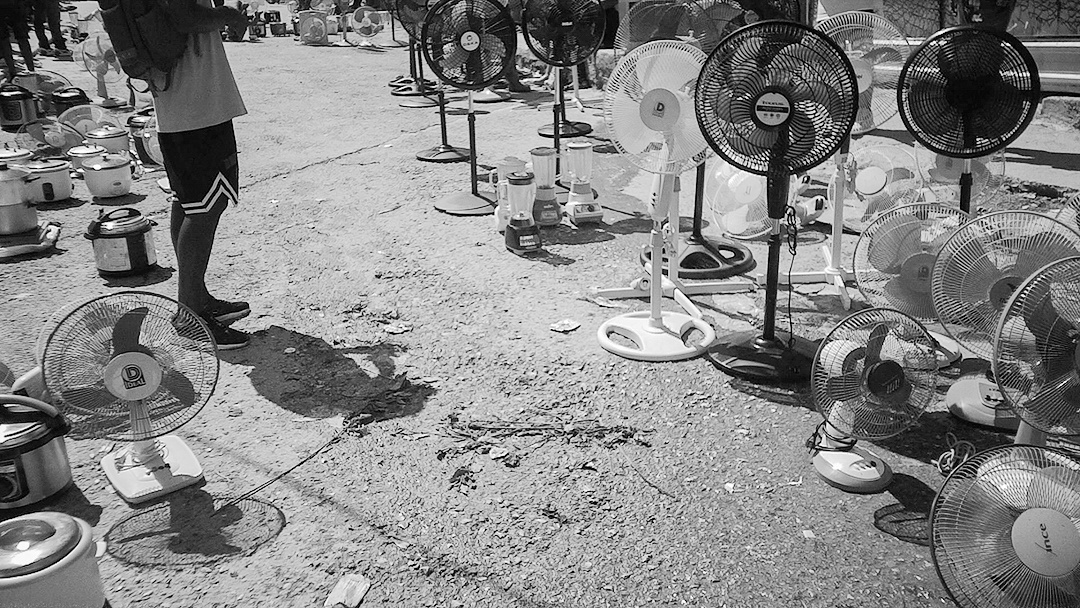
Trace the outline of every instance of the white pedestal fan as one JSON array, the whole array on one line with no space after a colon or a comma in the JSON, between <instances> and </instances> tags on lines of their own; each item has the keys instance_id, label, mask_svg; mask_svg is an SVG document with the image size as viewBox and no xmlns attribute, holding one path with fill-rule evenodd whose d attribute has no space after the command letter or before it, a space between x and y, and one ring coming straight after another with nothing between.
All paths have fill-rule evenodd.
<instances>
[{"instance_id":1,"label":"white pedestal fan","mask_svg":"<svg viewBox=\"0 0 1080 608\"><path fill-rule=\"evenodd\" d=\"M374 52L385 52L383 48L375 43L372 39L385 28L383 21L385 13L368 6L361 6L354 11L342 13L341 39L334 45L354 46L362 50ZM347 32L350 21L354 32L361 38L360 42L354 44L347 40ZM343 3L348 6L347 2Z\"/></svg>"},{"instance_id":2,"label":"white pedestal fan","mask_svg":"<svg viewBox=\"0 0 1080 608\"><path fill-rule=\"evenodd\" d=\"M626 313L604 322L597 330L598 341L605 350L626 358L645 361L673 361L691 358L704 352L715 336L712 326L705 321L696 306L676 287L671 294L686 313L662 311L664 293L661 255L666 233L671 233L670 214L672 206L678 207L675 195L679 173L704 160L707 148L700 131L694 123L692 93L706 55L699 50L682 42L659 40L639 45L619 61L604 89L604 118L614 146L634 165L655 175L649 209L653 224L650 236L652 255L647 282L650 302L650 311Z\"/></svg>"},{"instance_id":3,"label":"white pedestal fan","mask_svg":"<svg viewBox=\"0 0 1080 608\"><path fill-rule=\"evenodd\" d=\"M95 79L97 83L97 94L99 98L95 103L106 108L116 108L125 106L125 101L111 96L108 91L108 85L118 83L126 78L107 33L103 31L91 32L74 50L74 58L76 62L80 62L84 67Z\"/></svg>"}]
</instances>

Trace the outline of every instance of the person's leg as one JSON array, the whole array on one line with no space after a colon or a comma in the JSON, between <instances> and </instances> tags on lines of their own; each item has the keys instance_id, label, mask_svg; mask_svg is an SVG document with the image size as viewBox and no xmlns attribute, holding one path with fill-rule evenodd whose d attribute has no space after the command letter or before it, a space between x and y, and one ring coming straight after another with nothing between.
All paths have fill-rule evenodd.
<instances>
[{"instance_id":1,"label":"person's leg","mask_svg":"<svg viewBox=\"0 0 1080 608\"><path fill-rule=\"evenodd\" d=\"M33 17L34 31L37 38L38 46L42 55L48 55L51 45L50 41L46 34L45 28L46 16L45 4L47 0L32 0Z\"/></svg>"},{"instance_id":2,"label":"person's leg","mask_svg":"<svg viewBox=\"0 0 1080 608\"><path fill-rule=\"evenodd\" d=\"M5 74L6 80L11 80L17 72L10 37L7 32L7 27L0 23L0 27L4 29L3 37L0 41L0 56L2 56L4 63Z\"/></svg>"},{"instance_id":3,"label":"person's leg","mask_svg":"<svg viewBox=\"0 0 1080 608\"><path fill-rule=\"evenodd\" d=\"M66 41L64 35L61 24L61 13L58 0L45 0L45 4L44 11L52 38L52 44L57 51L67 51Z\"/></svg>"},{"instance_id":4,"label":"person's leg","mask_svg":"<svg viewBox=\"0 0 1080 608\"><path fill-rule=\"evenodd\" d=\"M14 29L15 38L28 71L35 71L34 54L29 39L29 25L25 14L20 12L19 18L15 20Z\"/></svg>"}]
</instances>

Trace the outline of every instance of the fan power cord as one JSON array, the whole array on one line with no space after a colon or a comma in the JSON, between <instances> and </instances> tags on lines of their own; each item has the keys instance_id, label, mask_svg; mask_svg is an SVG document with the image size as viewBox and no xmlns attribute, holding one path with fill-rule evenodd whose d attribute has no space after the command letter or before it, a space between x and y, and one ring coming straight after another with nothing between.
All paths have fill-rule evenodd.
<instances>
[{"instance_id":1,"label":"fan power cord","mask_svg":"<svg viewBox=\"0 0 1080 608\"><path fill-rule=\"evenodd\" d=\"M858 440L848 437L837 437L829 433L826 421L822 421L816 428L805 444L810 454L815 455L819 452L846 452L851 450L856 444ZM822 439L827 439L832 445L822 445Z\"/></svg>"},{"instance_id":2,"label":"fan power cord","mask_svg":"<svg viewBox=\"0 0 1080 608\"><path fill-rule=\"evenodd\" d=\"M788 274L787 315L787 319L789 330L789 334L788 349L794 349L796 342L792 311L792 294L794 290L790 277L792 276L795 258L798 247L799 218L795 207L789 204L786 209L784 220L787 229L786 240L787 248L790 254Z\"/></svg>"},{"instance_id":3,"label":"fan power cord","mask_svg":"<svg viewBox=\"0 0 1080 608\"><path fill-rule=\"evenodd\" d=\"M942 476L947 476L955 469L973 456L977 451L974 444L965 440L960 440L951 432L946 432L946 443L950 448L936 459L931 462L938 470Z\"/></svg>"}]
</instances>

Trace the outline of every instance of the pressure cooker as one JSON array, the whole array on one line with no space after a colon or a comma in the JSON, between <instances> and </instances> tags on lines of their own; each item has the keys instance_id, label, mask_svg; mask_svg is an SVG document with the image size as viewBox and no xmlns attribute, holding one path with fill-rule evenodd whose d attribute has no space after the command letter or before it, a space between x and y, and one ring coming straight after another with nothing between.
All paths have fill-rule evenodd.
<instances>
[{"instance_id":1,"label":"pressure cooker","mask_svg":"<svg viewBox=\"0 0 1080 608\"><path fill-rule=\"evenodd\" d=\"M21 508L44 500L66 489L73 481L63 436L69 432L70 426L53 406L33 398L12 394L0 394L0 510Z\"/></svg>"},{"instance_id":2,"label":"pressure cooker","mask_svg":"<svg viewBox=\"0 0 1080 608\"><path fill-rule=\"evenodd\" d=\"M104 554L105 543L93 541L91 526L84 520L61 513L47 511L23 515L0 523L0 597L3 605L21 608L103 608L107 603L97 560Z\"/></svg>"},{"instance_id":3,"label":"pressure cooker","mask_svg":"<svg viewBox=\"0 0 1080 608\"><path fill-rule=\"evenodd\" d=\"M140 274L148 271L156 266L156 255L151 222L135 208L123 207L102 214L90 223L84 236L92 241L98 272L103 276L120 276Z\"/></svg>"},{"instance_id":4,"label":"pressure cooker","mask_svg":"<svg viewBox=\"0 0 1080 608\"><path fill-rule=\"evenodd\" d=\"M143 164L157 164L147 150L145 139L143 135L143 131L150 123L154 119L151 113L137 113L131 115L127 120L126 124L138 158Z\"/></svg>"},{"instance_id":5,"label":"pressure cooker","mask_svg":"<svg viewBox=\"0 0 1080 608\"><path fill-rule=\"evenodd\" d=\"M90 104L91 102L86 92L79 88L75 87L67 87L53 91L50 97L53 111L58 115L76 106Z\"/></svg>"},{"instance_id":6,"label":"pressure cooker","mask_svg":"<svg viewBox=\"0 0 1080 608\"><path fill-rule=\"evenodd\" d=\"M37 103L32 92L25 88L11 83L0 84L0 128L6 131L16 132L21 126L38 119Z\"/></svg>"}]
</instances>

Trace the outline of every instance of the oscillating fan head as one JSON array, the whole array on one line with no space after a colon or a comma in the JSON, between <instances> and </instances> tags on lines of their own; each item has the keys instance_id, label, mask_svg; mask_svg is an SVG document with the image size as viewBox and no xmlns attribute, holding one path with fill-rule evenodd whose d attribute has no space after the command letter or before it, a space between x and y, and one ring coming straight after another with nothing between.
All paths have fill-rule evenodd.
<instances>
[{"instance_id":1,"label":"oscillating fan head","mask_svg":"<svg viewBox=\"0 0 1080 608\"><path fill-rule=\"evenodd\" d=\"M898 207L881 215L867 227L858 240L853 258L853 268L859 291L872 306L895 309L925 323L936 319L931 291L933 270L939 251L951 235L969 220L969 216L956 208L938 204L913 204Z\"/></svg>"},{"instance_id":2,"label":"oscillating fan head","mask_svg":"<svg viewBox=\"0 0 1080 608\"><path fill-rule=\"evenodd\" d=\"M323 45L328 43L328 30L326 18L326 14L320 10L302 11L299 17L298 27L300 38L302 43L312 45Z\"/></svg>"},{"instance_id":3,"label":"oscillating fan head","mask_svg":"<svg viewBox=\"0 0 1080 608\"><path fill-rule=\"evenodd\" d=\"M76 60L81 61L86 70L97 79L109 83L117 82L125 77L108 34L103 31L89 33L87 38L76 46Z\"/></svg>"},{"instance_id":4,"label":"oscillating fan head","mask_svg":"<svg viewBox=\"0 0 1080 608\"><path fill-rule=\"evenodd\" d=\"M1047 264L1065 257L1080 255L1080 234L1062 223L1039 213L1020 211L1001 211L977 217L960 227L943 245L934 266L931 290L937 317L954 339L978 357L989 361L993 354L993 339L1000 316L1013 292L1030 276Z\"/></svg>"},{"instance_id":5,"label":"oscillating fan head","mask_svg":"<svg viewBox=\"0 0 1080 608\"><path fill-rule=\"evenodd\" d=\"M909 57L900 74L897 86L897 99L902 120L915 139L932 151L956 158L975 158L1005 148L1021 134L1033 118L1041 98L1038 69L1030 53L1019 40L1007 33L963 26L943 30L926 39Z\"/></svg>"},{"instance_id":6,"label":"oscillating fan head","mask_svg":"<svg viewBox=\"0 0 1080 608\"><path fill-rule=\"evenodd\" d=\"M843 51L831 39L809 27L794 22L766 21L747 26L726 37L709 57L702 71L695 99L697 119L706 140L715 151L735 166L757 174L790 175L818 165L831 156L849 134L858 110L857 84L853 68Z\"/></svg>"},{"instance_id":7,"label":"oscillating fan head","mask_svg":"<svg viewBox=\"0 0 1080 608\"><path fill-rule=\"evenodd\" d=\"M957 605L963 608L983 608L993 606L1024 608L1066 608L1080 605L1080 589L1076 586L1080 573L1080 479L1080 462L1064 453L1043 447L1024 445L1006 445L980 452L957 466L945 481L935 497L930 514L931 556L944 587Z\"/></svg>"},{"instance_id":8,"label":"oscillating fan head","mask_svg":"<svg viewBox=\"0 0 1080 608\"><path fill-rule=\"evenodd\" d=\"M694 122L693 111L694 92L705 54L687 43L668 40L656 40L637 47L618 62L604 89L603 116L613 144L637 166L652 173L677 174L703 161L707 153L705 140Z\"/></svg>"},{"instance_id":9,"label":"oscillating fan head","mask_svg":"<svg viewBox=\"0 0 1080 608\"><path fill-rule=\"evenodd\" d=\"M500 78L515 57L517 38L516 27L507 8L495 0L441 0L430 8L424 20L420 41L424 56L431 68L443 82L462 89L479 90L491 85Z\"/></svg>"},{"instance_id":10,"label":"oscillating fan head","mask_svg":"<svg viewBox=\"0 0 1080 608\"><path fill-rule=\"evenodd\" d=\"M892 22L876 14L864 11L849 11L832 16L817 24L815 28L826 34L844 50L852 64L857 78L859 93L859 108L852 134L862 134L875 129L897 113L896 92L899 73L911 52L910 45L906 37Z\"/></svg>"},{"instance_id":11,"label":"oscillating fan head","mask_svg":"<svg viewBox=\"0 0 1080 608\"><path fill-rule=\"evenodd\" d=\"M935 397L937 364L932 338L918 321L898 311L873 307L856 313L842 320L820 344L812 367L811 384L815 406L832 428L845 436L858 439L884 439L904 431L918 419Z\"/></svg>"},{"instance_id":12,"label":"oscillating fan head","mask_svg":"<svg viewBox=\"0 0 1080 608\"><path fill-rule=\"evenodd\" d=\"M435 0L395 0L394 5L395 14L401 24L411 39L415 41L420 39L423 23L430 7L435 4Z\"/></svg>"},{"instance_id":13,"label":"oscillating fan head","mask_svg":"<svg viewBox=\"0 0 1080 608\"><path fill-rule=\"evenodd\" d=\"M598 0L528 0L525 4L523 16L524 38L531 51L544 62L559 67L573 66L583 62L595 53L603 39L605 24L605 15Z\"/></svg>"},{"instance_id":14,"label":"oscillating fan head","mask_svg":"<svg viewBox=\"0 0 1080 608\"><path fill-rule=\"evenodd\" d=\"M352 15L352 19L354 23L354 31L362 37L367 38L373 37L383 30L382 15L377 10L367 6L362 6L355 10Z\"/></svg>"},{"instance_id":15,"label":"oscillating fan head","mask_svg":"<svg viewBox=\"0 0 1080 608\"><path fill-rule=\"evenodd\" d=\"M1004 397L1021 418L1034 428L1053 435L1080 435L1080 257L1070 257L1050 263L1037 271L1014 293L1002 313L995 336L994 376Z\"/></svg>"},{"instance_id":16,"label":"oscillating fan head","mask_svg":"<svg viewBox=\"0 0 1080 608\"><path fill-rule=\"evenodd\" d=\"M66 311L44 343L42 358L43 377L58 407L76 420L80 427L95 435L120 441L141 441L166 434L192 419L208 401L216 385L219 367L215 343L207 328L194 312L173 300L153 293L130 291L98 297ZM130 403L141 401L149 418L132 423Z\"/></svg>"},{"instance_id":17,"label":"oscillating fan head","mask_svg":"<svg viewBox=\"0 0 1080 608\"><path fill-rule=\"evenodd\" d=\"M675 40L685 42L708 54L720 41L714 23L697 3L677 3L670 0L642 0L633 4L626 15L621 17L620 24L615 36L614 47L617 58L647 42L661 40Z\"/></svg>"}]
</instances>

